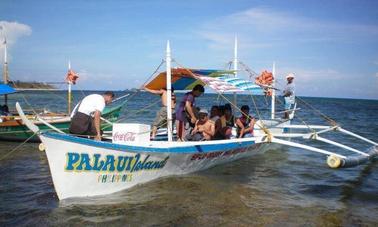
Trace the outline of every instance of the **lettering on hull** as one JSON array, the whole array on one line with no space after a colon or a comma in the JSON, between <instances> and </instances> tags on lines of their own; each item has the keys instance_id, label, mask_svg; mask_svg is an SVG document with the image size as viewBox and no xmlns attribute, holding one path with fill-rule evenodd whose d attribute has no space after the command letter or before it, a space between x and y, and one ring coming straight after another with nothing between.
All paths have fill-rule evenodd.
<instances>
[{"instance_id":1,"label":"lettering on hull","mask_svg":"<svg viewBox=\"0 0 378 227\"><path fill-rule=\"evenodd\" d=\"M191 161L193 161L207 159L219 158L220 157L231 156L242 153L248 151L248 148L239 148L237 149L225 151L221 151L208 153L197 153L193 155L192 154Z\"/></svg>"},{"instance_id":2,"label":"lettering on hull","mask_svg":"<svg viewBox=\"0 0 378 227\"><path fill-rule=\"evenodd\" d=\"M150 155L146 155L136 154L132 156L122 156L94 154L83 153L73 152L68 152L66 155L66 164L64 168L65 171L78 173L83 172L92 172L99 173L97 176L97 183L104 183L131 182L133 173L141 171L156 171L162 169L166 164L169 158L169 156L159 160L151 159Z\"/></svg>"}]
</instances>

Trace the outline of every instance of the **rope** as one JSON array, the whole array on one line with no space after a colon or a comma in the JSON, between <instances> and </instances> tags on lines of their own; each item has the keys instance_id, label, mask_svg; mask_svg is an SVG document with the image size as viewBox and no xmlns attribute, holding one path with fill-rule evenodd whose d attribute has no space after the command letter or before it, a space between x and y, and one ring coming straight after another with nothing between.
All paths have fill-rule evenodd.
<instances>
[{"instance_id":1,"label":"rope","mask_svg":"<svg viewBox=\"0 0 378 227\"><path fill-rule=\"evenodd\" d=\"M298 97L295 97L300 101L301 101L306 105L312 109L320 114L320 116L321 116L327 120L332 126L336 126L337 125L336 121L335 121L324 114L307 103L303 100ZM250 75L250 78L258 75L257 73L252 70L246 65L243 62L239 61L240 65L242 65L245 69ZM303 124L307 126L310 131L315 132L314 129L310 128L308 124L300 117L297 115L296 115ZM277 98L278 102L283 103L278 99ZM276 82L279 84L280 84L277 80ZM256 109L258 108L255 105ZM267 99L266 102L267 104ZM266 100L266 97L265 98Z\"/></svg>"},{"instance_id":2,"label":"rope","mask_svg":"<svg viewBox=\"0 0 378 227\"><path fill-rule=\"evenodd\" d=\"M312 133L316 133L316 130L311 128L303 118L301 118L298 114L294 115L308 128L308 131L309 129ZM283 105L283 102L279 99L277 98L276 100L282 105Z\"/></svg>"},{"instance_id":3,"label":"rope","mask_svg":"<svg viewBox=\"0 0 378 227\"><path fill-rule=\"evenodd\" d=\"M123 116L125 117L120 118L116 121L113 123L117 123L127 118L128 117L143 111L146 109L147 109L156 104L161 101L160 100L159 98L158 100L143 108L136 111L132 111L125 115ZM112 126L113 125L108 125L103 128L104 129L106 129Z\"/></svg>"},{"instance_id":4,"label":"rope","mask_svg":"<svg viewBox=\"0 0 378 227\"><path fill-rule=\"evenodd\" d=\"M337 122L323 113L322 112L311 105L309 104L305 101L297 96L295 98L302 102L305 105L321 116L323 118L332 126L337 126L338 124ZM281 83L277 81L277 83L282 86L283 86L282 83Z\"/></svg>"},{"instance_id":5,"label":"rope","mask_svg":"<svg viewBox=\"0 0 378 227\"><path fill-rule=\"evenodd\" d=\"M239 61L239 63L243 68L244 66L245 71L249 73L250 74L250 78L253 77L258 76L258 73L257 73L251 69L245 64L241 61Z\"/></svg>"},{"instance_id":6,"label":"rope","mask_svg":"<svg viewBox=\"0 0 378 227\"><path fill-rule=\"evenodd\" d=\"M133 112L129 112L128 114L124 115L124 117L120 118L113 123L117 123L121 121L134 114L136 114L143 111L148 108L149 108L154 105L161 100L159 98L158 100L147 106L143 108ZM159 64L155 70L147 79L143 84L143 85L147 83L158 71L165 61L163 58L160 64ZM140 90L138 90L138 91L131 95L123 104L124 105L140 92ZM105 129L110 128L112 125L109 124L102 129Z\"/></svg>"},{"instance_id":7,"label":"rope","mask_svg":"<svg viewBox=\"0 0 378 227\"><path fill-rule=\"evenodd\" d=\"M156 73L158 71L165 61L163 58L161 62L155 70L148 78L143 84L142 86L144 86L144 84L146 84ZM140 88L139 90L129 97L125 103L124 101L124 105L136 95L140 92Z\"/></svg>"},{"instance_id":8,"label":"rope","mask_svg":"<svg viewBox=\"0 0 378 227\"><path fill-rule=\"evenodd\" d=\"M35 133L32 135L23 142L14 148L12 150L1 157L0 160L1 161L5 159L7 157L12 153L22 146L26 143L33 137L37 134Z\"/></svg>"},{"instance_id":9,"label":"rope","mask_svg":"<svg viewBox=\"0 0 378 227\"><path fill-rule=\"evenodd\" d=\"M333 126L337 126L339 124L336 121L324 114L320 111L317 109L313 107L309 104L300 98L296 97L296 98L310 108L315 112L316 112L328 122Z\"/></svg>"}]
</instances>

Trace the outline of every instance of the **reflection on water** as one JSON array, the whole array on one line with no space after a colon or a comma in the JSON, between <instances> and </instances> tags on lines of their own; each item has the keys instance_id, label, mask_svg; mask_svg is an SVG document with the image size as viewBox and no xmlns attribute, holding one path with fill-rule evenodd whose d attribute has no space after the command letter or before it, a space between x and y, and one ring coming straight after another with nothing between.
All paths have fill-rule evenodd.
<instances>
[{"instance_id":1,"label":"reflection on water","mask_svg":"<svg viewBox=\"0 0 378 227\"><path fill-rule=\"evenodd\" d=\"M105 196L58 201L52 182L46 157L43 152L39 152L36 144L27 144L8 158L0 161L0 223L8 225L113 225L117 226L132 225L197 225L210 226L214 225L243 226L257 225L290 226L306 225L317 226L365 225L376 226L378 222L378 161L351 169L332 170L326 167L325 157L299 149L284 147L274 147L262 154L193 174L163 178L120 192ZM305 99L337 120L346 128L374 140L378 132L378 102L362 100L322 99ZM136 122L144 118L148 121L152 121L158 106L137 116L129 114L134 110L139 110L144 106L147 94L143 94L128 103L128 107L123 114L125 122ZM324 123L310 113L304 111L299 113L301 117L315 124ZM0 142L0 156L17 146L16 143ZM216 100L215 96L210 98L201 97L197 104L209 106ZM358 147L353 139L336 136L332 138ZM37 102L43 103L41 96L33 94ZM240 103L249 101L241 99ZM354 107L358 101L359 108ZM369 129L365 124L369 121Z\"/></svg>"}]
</instances>

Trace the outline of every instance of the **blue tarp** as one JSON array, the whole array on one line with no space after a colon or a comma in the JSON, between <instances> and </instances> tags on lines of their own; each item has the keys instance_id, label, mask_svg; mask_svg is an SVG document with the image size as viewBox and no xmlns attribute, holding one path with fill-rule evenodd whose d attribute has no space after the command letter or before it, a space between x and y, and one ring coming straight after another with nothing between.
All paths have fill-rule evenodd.
<instances>
[{"instance_id":1,"label":"blue tarp","mask_svg":"<svg viewBox=\"0 0 378 227\"><path fill-rule=\"evenodd\" d=\"M9 86L4 84L0 84L0 95L11 94L11 93L15 93L16 91L15 89Z\"/></svg>"}]
</instances>

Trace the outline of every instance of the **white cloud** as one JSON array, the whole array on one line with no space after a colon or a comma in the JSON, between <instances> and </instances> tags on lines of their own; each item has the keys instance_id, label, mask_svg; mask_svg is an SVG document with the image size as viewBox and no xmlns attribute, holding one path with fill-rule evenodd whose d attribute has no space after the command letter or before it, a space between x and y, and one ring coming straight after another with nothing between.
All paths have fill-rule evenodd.
<instances>
[{"instance_id":1,"label":"white cloud","mask_svg":"<svg viewBox=\"0 0 378 227\"><path fill-rule=\"evenodd\" d=\"M270 47L276 45L283 45L287 42L316 43L321 42L326 42L334 40L341 41L348 41L355 40L356 37L364 38L365 37L378 36L378 26L372 25L344 23L311 18L287 12L279 11L268 8L253 8L215 19L204 24L198 33L203 37L211 42L210 47L215 48L223 49L225 45L232 45L234 35L237 34L249 48Z\"/></svg>"},{"instance_id":2,"label":"white cloud","mask_svg":"<svg viewBox=\"0 0 378 227\"><path fill-rule=\"evenodd\" d=\"M1 41L0 50L0 57L3 58L4 53L3 51L4 47L3 43L4 41L4 37L6 37L8 47L14 45L20 37L29 35L33 32L30 26L16 22L0 21L0 43Z\"/></svg>"}]
</instances>

